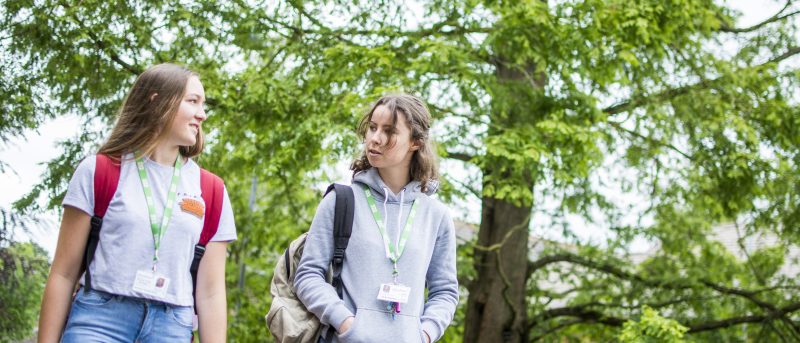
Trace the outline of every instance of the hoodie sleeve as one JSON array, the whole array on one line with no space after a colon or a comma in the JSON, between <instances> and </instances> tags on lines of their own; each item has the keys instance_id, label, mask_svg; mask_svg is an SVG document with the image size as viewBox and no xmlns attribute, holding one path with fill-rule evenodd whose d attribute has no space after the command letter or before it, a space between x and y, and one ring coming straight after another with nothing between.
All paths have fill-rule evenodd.
<instances>
[{"instance_id":1,"label":"hoodie sleeve","mask_svg":"<svg viewBox=\"0 0 800 343\"><path fill-rule=\"evenodd\" d=\"M440 224L433 253L426 277L428 285L428 297L421 320L422 329L429 334L432 343L439 340L452 320L457 306L459 294L456 267L456 245L454 225L452 218L446 212Z\"/></svg>"},{"instance_id":2,"label":"hoodie sleeve","mask_svg":"<svg viewBox=\"0 0 800 343\"><path fill-rule=\"evenodd\" d=\"M300 301L325 324L337 330L347 317L354 316L337 294L333 286L326 282L326 276L333 253L333 227L336 197L333 191L323 199L318 207L307 237L302 257L295 276L294 285L295 291Z\"/></svg>"}]
</instances>

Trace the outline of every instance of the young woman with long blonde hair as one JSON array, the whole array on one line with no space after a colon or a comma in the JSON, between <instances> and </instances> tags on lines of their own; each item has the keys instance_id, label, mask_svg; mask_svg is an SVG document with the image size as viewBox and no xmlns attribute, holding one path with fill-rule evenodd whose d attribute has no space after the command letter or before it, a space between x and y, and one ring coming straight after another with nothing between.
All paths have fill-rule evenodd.
<instances>
[{"instance_id":1,"label":"young woman with long blonde hair","mask_svg":"<svg viewBox=\"0 0 800 343\"><path fill-rule=\"evenodd\" d=\"M204 109L205 93L198 74L176 64L161 64L149 68L139 76L125 98L110 136L97 153L84 159L74 173L63 201L63 214L55 256L44 293L39 324L39 342L185 342L191 339L195 309L198 316L200 337L203 342L225 342L227 319L224 273L227 243L237 238L229 197L219 181L221 206L215 233L206 246L197 271L196 294L190 269L209 210L201 190L201 169L192 159L201 153L204 145L202 125L207 116ZM118 181L101 218L92 258L83 266L95 210L97 181L105 176L104 160L117 168ZM74 292L77 281L81 288Z\"/></svg>"}]
</instances>

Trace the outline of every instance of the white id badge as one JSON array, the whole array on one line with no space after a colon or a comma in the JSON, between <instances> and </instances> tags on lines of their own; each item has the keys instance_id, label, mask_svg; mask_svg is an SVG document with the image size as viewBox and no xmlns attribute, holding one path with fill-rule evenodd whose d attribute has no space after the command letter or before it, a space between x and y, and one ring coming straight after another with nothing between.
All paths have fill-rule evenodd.
<instances>
[{"instance_id":1,"label":"white id badge","mask_svg":"<svg viewBox=\"0 0 800 343\"><path fill-rule=\"evenodd\" d=\"M158 297L162 297L166 294L170 281L170 279L163 275L149 270L139 270L136 275L132 289L135 291Z\"/></svg>"},{"instance_id":2,"label":"white id badge","mask_svg":"<svg viewBox=\"0 0 800 343\"><path fill-rule=\"evenodd\" d=\"M399 284L386 283L381 285L379 293L377 299L385 301L393 302L397 302L403 304L407 302L410 294L410 288L406 286Z\"/></svg>"}]
</instances>

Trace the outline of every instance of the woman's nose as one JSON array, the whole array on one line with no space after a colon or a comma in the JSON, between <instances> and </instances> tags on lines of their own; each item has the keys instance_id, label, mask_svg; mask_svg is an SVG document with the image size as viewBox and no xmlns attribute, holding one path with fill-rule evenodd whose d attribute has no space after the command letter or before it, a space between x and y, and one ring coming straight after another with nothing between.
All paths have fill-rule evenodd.
<instances>
[{"instance_id":1,"label":"woman's nose","mask_svg":"<svg viewBox=\"0 0 800 343\"><path fill-rule=\"evenodd\" d=\"M369 142L379 146L382 145L381 136L382 138L382 133L379 128L377 131L373 132L369 138Z\"/></svg>"},{"instance_id":2,"label":"woman's nose","mask_svg":"<svg viewBox=\"0 0 800 343\"><path fill-rule=\"evenodd\" d=\"M202 122L203 121L207 119L207 114L206 114L204 106L200 106L200 108L195 114L195 118Z\"/></svg>"}]
</instances>

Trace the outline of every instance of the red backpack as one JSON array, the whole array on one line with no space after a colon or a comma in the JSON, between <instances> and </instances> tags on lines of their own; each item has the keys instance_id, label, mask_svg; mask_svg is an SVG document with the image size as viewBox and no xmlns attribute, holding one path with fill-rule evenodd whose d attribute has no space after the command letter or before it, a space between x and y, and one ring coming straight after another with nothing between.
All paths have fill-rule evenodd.
<instances>
[{"instance_id":1,"label":"red backpack","mask_svg":"<svg viewBox=\"0 0 800 343\"><path fill-rule=\"evenodd\" d=\"M120 162L102 154L97 154L94 178L94 197L95 201L94 214L91 220L91 228L83 259L82 270L85 270L85 277L84 290L88 291L91 287L91 275L88 267L93 259L99 240L103 219L111 200L117 189L120 176ZM193 297L195 296L197 277L197 272L207 244L217 231L221 214L224 191L224 185L222 179L212 173L200 168L201 196L205 203L206 208L203 227L199 241L195 246L193 260L190 268L193 286Z\"/></svg>"}]
</instances>

